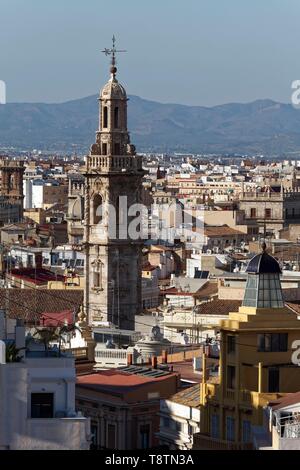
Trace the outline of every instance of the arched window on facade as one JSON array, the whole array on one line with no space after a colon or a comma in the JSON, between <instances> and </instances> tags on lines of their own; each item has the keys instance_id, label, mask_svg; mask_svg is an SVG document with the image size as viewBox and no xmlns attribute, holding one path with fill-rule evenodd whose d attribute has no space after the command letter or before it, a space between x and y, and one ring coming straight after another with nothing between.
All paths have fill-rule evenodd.
<instances>
[{"instance_id":1,"label":"arched window on facade","mask_svg":"<svg viewBox=\"0 0 300 470\"><path fill-rule=\"evenodd\" d=\"M103 109L103 128L107 128L108 126L108 108L106 105Z\"/></svg>"},{"instance_id":2,"label":"arched window on facade","mask_svg":"<svg viewBox=\"0 0 300 470\"><path fill-rule=\"evenodd\" d=\"M119 126L119 108L117 107L115 107L114 112L114 128L118 128Z\"/></svg>"},{"instance_id":3,"label":"arched window on facade","mask_svg":"<svg viewBox=\"0 0 300 470\"><path fill-rule=\"evenodd\" d=\"M15 178L14 174L9 174L8 179L8 189L9 191L13 189L14 187L14 182Z\"/></svg>"},{"instance_id":4,"label":"arched window on facade","mask_svg":"<svg viewBox=\"0 0 300 470\"><path fill-rule=\"evenodd\" d=\"M107 143L103 143L102 146L102 155L107 155Z\"/></svg>"},{"instance_id":5,"label":"arched window on facade","mask_svg":"<svg viewBox=\"0 0 300 470\"><path fill-rule=\"evenodd\" d=\"M115 143L114 146L114 155L120 155L120 143Z\"/></svg>"},{"instance_id":6,"label":"arched window on facade","mask_svg":"<svg viewBox=\"0 0 300 470\"><path fill-rule=\"evenodd\" d=\"M102 203L103 205L103 200L100 194L98 194L94 197L93 202L93 224L96 225L102 222L103 216L103 210Z\"/></svg>"}]
</instances>

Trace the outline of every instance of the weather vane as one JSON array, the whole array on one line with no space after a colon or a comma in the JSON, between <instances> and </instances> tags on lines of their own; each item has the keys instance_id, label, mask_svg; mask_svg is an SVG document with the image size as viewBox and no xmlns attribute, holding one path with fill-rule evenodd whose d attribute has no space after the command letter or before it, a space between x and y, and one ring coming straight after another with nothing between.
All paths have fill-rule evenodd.
<instances>
[{"instance_id":1,"label":"weather vane","mask_svg":"<svg viewBox=\"0 0 300 470\"><path fill-rule=\"evenodd\" d=\"M112 56L112 62L111 60L112 69L111 69L113 74L115 75L116 71L117 73L116 64L116 55L117 53L121 53L128 52L125 50L117 50L116 47L116 40L115 36L113 36L112 41L112 49L106 48L102 51L106 56Z\"/></svg>"}]
</instances>

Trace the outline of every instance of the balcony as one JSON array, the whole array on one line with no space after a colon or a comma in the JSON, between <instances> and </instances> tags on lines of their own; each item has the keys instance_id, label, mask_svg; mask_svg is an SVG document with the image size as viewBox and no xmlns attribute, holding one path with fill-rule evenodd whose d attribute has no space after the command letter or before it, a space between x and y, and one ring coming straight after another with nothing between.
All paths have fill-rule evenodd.
<instances>
[{"instance_id":1,"label":"balcony","mask_svg":"<svg viewBox=\"0 0 300 470\"><path fill-rule=\"evenodd\" d=\"M103 173L113 172L113 171L117 172L124 171L132 172L141 171L143 168L143 160L140 156L136 155L137 156L89 156L87 162L87 171L95 170L99 171Z\"/></svg>"},{"instance_id":2,"label":"balcony","mask_svg":"<svg viewBox=\"0 0 300 470\"><path fill-rule=\"evenodd\" d=\"M101 349L100 347L96 347L95 352L95 357L96 367L101 368L105 367L106 368L114 368L123 366L127 366L127 361L128 351L123 349Z\"/></svg>"},{"instance_id":3,"label":"balcony","mask_svg":"<svg viewBox=\"0 0 300 470\"><path fill-rule=\"evenodd\" d=\"M300 445L300 412L292 413L287 416L280 416L280 412L275 414L275 424L272 430L273 449L280 450L298 450Z\"/></svg>"}]
</instances>

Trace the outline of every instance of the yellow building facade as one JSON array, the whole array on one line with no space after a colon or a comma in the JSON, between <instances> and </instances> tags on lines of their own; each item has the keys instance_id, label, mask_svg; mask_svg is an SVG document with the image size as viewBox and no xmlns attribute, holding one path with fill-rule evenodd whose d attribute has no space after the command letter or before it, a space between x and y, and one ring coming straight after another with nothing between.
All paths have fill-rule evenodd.
<instances>
[{"instance_id":1,"label":"yellow building facade","mask_svg":"<svg viewBox=\"0 0 300 470\"><path fill-rule=\"evenodd\" d=\"M293 363L293 343L300 339L300 322L295 314L284 305L280 280L280 268L276 260L267 254L264 246L263 252L252 259L247 269L248 277L243 303L238 312L229 313L229 318L220 322L220 363L218 377L208 377L205 358L203 362L204 372L201 387L201 433L194 436L194 449L244 449L251 448L253 426L263 425L263 407L269 402L286 394L300 390L300 367Z\"/></svg>"}]
</instances>

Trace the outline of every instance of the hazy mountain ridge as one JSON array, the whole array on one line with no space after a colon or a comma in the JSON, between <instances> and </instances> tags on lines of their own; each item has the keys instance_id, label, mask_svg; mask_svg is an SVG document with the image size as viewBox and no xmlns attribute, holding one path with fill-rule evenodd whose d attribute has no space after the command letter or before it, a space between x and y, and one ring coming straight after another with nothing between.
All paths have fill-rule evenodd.
<instances>
[{"instance_id":1,"label":"hazy mountain ridge","mask_svg":"<svg viewBox=\"0 0 300 470\"><path fill-rule=\"evenodd\" d=\"M300 111L288 104L277 103L271 100L258 100L247 104L232 103L212 107L190 106L174 104L164 104L143 99L136 96L129 96L129 128L133 142L140 151L176 151L201 153L205 152L282 153L300 151ZM94 140L98 122L98 96L91 96L86 98L70 101L60 104L26 103L10 103L0 106L0 147L11 146L26 149L60 150L69 151L76 149L86 153Z\"/></svg>"}]
</instances>

